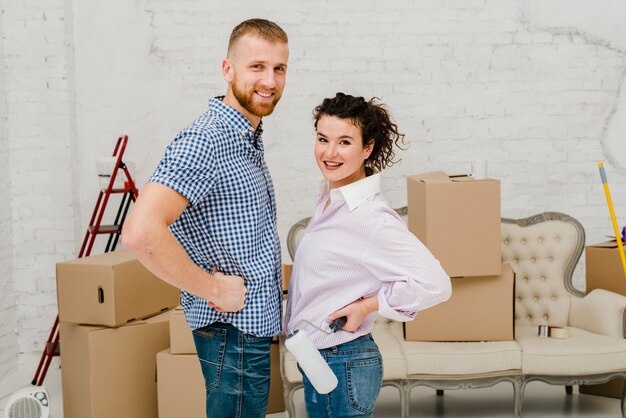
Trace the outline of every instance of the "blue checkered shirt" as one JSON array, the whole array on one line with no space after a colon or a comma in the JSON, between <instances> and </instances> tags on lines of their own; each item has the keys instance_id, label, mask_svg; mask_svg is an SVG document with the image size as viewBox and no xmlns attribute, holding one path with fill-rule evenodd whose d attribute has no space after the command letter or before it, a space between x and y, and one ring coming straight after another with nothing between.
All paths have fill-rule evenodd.
<instances>
[{"instance_id":1,"label":"blue checkered shirt","mask_svg":"<svg viewBox=\"0 0 626 418\"><path fill-rule=\"evenodd\" d=\"M162 184L185 196L190 203L170 228L193 262L208 272L214 267L228 275L236 275L244 278L247 291L245 306L241 311L234 313L220 313L208 307L207 301L184 291L181 292L181 300L190 328L195 329L217 322L232 324L241 331L257 336L272 336L281 333L281 311L282 293L280 244L276 226L276 212L274 188L264 157L263 144L261 140L262 124L255 131L249 121L239 112L222 102L223 96L210 99L208 111L177 135L167 148L157 168L148 181Z\"/></svg>"}]
</instances>

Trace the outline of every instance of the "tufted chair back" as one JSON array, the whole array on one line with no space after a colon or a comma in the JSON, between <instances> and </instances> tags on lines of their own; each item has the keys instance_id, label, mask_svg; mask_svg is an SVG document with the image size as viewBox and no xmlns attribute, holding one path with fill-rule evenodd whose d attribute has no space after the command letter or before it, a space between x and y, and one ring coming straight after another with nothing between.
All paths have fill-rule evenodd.
<instances>
[{"instance_id":1,"label":"tufted chair back","mask_svg":"<svg viewBox=\"0 0 626 418\"><path fill-rule=\"evenodd\" d=\"M518 220L502 219L501 230L502 260L510 263L516 275L515 325L536 326L540 324L567 326L572 296L584 296L572 285L572 275L584 247L585 235L582 225L576 220L563 213L548 212Z\"/></svg>"}]
</instances>

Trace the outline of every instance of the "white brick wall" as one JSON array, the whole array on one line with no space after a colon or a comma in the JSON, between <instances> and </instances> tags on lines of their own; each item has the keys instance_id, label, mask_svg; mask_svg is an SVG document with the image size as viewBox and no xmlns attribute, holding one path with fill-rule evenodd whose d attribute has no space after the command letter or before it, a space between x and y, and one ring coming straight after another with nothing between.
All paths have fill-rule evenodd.
<instances>
[{"instance_id":1,"label":"white brick wall","mask_svg":"<svg viewBox=\"0 0 626 418\"><path fill-rule=\"evenodd\" d=\"M231 28L243 19L257 15L277 21L289 32L291 52L287 88L276 112L264 122L267 157L277 188L280 236L284 239L291 224L310 214L318 173L312 158L312 108L337 91L380 97L387 104L410 144L401 164L384 173L384 192L394 207L405 205L405 175L431 170L468 171L472 160L488 160L489 175L502 180L502 214L508 217L521 217L548 210L566 212L579 219L586 228L589 244L612 232L596 163L604 159L620 225L626 223L626 171L608 162L606 138L624 138L626 126L611 121L624 110L623 89L626 52L607 32L579 19L581 7L591 7L604 24L625 15L619 2L556 8L558 16L531 0L424 0L413 2L367 0L356 2L293 2L282 0L268 4L245 0L217 8L213 2L162 0L130 2L124 0L67 2L53 0L45 4L32 0L4 5L5 54L9 112L7 127L11 157L13 224L13 273L19 305L20 350L37 349L54 316L53 262L73 255L81 239L97 194L96 159L109 154L119 133L130 134L129 156L136 160L139 184L151 173L171 137L205 109L207 99L226 90L219 69ZM584 284L584 270L577 271L579 287Z\"/></svg>"},{"instance_id":2,"label":"white brick wall","mask_svg":"<svg viewBox=\"0 0 626 418\"><path fill-rule=\"evenodd\" d=\"M16 331L16 305L12 277L13 268L12 245L12 222L9 160L9 146L7 136L7 117L5 71L4 60L0 60L0 180L0 230L0 380L17 368L18 341ZM2 15L0 13L0 57L4 57L4 24Z\"/></svg>"},{"instance_id":3,"label":"white brick wall","mask_svg":"<svg viewBox=\"0 0 626 418\"><path fill-rule=\"evenodd\" d=\"M72 189L72 165L70 143L70 105L68 93L68 76L65 10L65 0L45 1L2 1L4 40L3 64L5 68L7 114L7 128L2 138L10 156L10 165L6 174L10 181L10 207L12 211L12 286L16 307L11 314L15 316L19 340L18 351L23 352L41 351L56 314L55 263L73 256L75 251L74 224L74 195Z\"/></svg>"}]
</instances>

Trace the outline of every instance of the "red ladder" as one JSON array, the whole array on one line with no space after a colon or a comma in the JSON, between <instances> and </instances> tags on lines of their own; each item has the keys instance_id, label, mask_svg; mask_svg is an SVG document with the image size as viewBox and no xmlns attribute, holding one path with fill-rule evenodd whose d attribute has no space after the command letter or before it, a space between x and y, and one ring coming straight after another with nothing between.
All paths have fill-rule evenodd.
<instances>
[{"instance_id":1,"label":"red ladder","mask_svg":"<svg viewBox=\"0 0 626 418\"><path fill-rule=\"evenodd\" d=\"M126 165L122 159L129 137L125 135L118 138L112 157L116 157L114 168L108 185L106 189L101 189L79 253L78 258L89 256L97 235L105 234L109 236L106 247L104 252L114 251L121 235L122 227L130 206L131 201L135 202L138 196L138 189ZM58 313L43 351L37 370L31 384L41 386L44 380L53 356L60 356L59 343L59 332L58 327L59 319ZM113 225L105 225L101 224L111 194L123 194ZM114 184L119 170L123 170L126 180L122 188L115 188Z\"/></svg>"}]
</instances>

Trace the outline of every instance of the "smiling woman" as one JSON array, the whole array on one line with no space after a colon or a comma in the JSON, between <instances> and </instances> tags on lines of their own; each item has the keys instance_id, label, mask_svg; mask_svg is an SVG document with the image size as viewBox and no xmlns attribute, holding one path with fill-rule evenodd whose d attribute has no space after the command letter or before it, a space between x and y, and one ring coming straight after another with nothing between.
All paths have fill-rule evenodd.
<instances>
[{"instance_id":1,"label":"smiling woman","mask_svg":"<svg viewBox=\"0 0 626 418\"><path fill-rule=\"evenodd\" d=\"M372 152L373 143L364 146L359 126L349 119L344 119L334 116L322 115L318 121L317 126L317 139L315 145L315 158L320 170L325 178L329 183L331 189L343 186L358 180L365 178L365 162Z\"/></svg>"},{"instance_id":2,"label":"smiling woman","mask_svg":"<svg viewBox=\"0 0 626 418\"><path fill-rule=\"evenodd\" d=\"M338 386L328 394L318 393L305 372L303 377L306 409L309 417L326 417L330 410L338 416L370 417L382 383L383 366L379 348L370 335L378 314L400 321L410 321L417 312L448 299L451 291L449 278L430 252L407 228L404 222L380 194L380 171L394 163L394 149L403 138L383 105L375 99L368 100L339 93L334 98L326 98L314 111L316 132L315 159L324 178L315 210L296 252L291 278L285 319L288 336L296 331L300 321L306 320L322 328L329 328L331 322L345 316L347 320L341 331L312 333L309 338L338 378Z\"/></svg>"}]
</instances>

